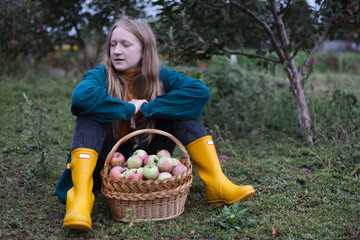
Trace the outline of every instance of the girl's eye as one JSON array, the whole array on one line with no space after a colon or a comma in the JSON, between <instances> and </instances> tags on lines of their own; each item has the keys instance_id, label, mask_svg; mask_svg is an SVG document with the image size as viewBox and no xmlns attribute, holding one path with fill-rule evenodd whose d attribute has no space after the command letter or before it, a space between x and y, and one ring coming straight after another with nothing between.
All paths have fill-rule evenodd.
<instances>
[{"instance_id":1,"label":"girl's eye","mask_svg":"<svg viewBox=\"0 0 360 240\"><path fill-rule=\"evenodd\" d=\"M126 42L122 44L124 45L122 46L126 47L130 47L131 45L131 43Z\"/></svg>"}]
</instances>

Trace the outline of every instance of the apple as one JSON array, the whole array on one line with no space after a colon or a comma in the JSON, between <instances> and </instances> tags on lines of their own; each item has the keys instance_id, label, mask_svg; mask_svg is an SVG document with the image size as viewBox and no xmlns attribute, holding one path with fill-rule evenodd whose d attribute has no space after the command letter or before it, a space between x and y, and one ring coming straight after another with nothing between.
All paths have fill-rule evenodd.
<instances>
[{"instance_id":1,"label":"apple","mask_svg":"<svg viewBox=\"0 0 360 240\"><path fill-rule=\"evenodd\" d=\"M140 170L139 172L138 169L130 169L125 172L125 179L128 180L141 180L143 179L143 175Z\"/></svg>"},{"instance_id":2,"label":"apple","mask_svg":"<svg viewBox=\"0 0 360 240\"><path fill-rule=\"evenodd\" d=\"M157 179L157 178L159 174L159 170L157 166L150 164L151 165L147 165L144 167L142 172L144 177L149 180L153 180Z\"/></svg>"},{"instance_id":3,"label":"apple","mask_svg":"<svg viewBox=\"0 0 360 240\"><path fill-rule=\"evenodd\" d=\"M126 169L125 169L120 166L116 166L111 169L109 174L110 178L119 179L124 179L125 177L125 173Z\"/></svg>"},{"instance_id":4,"label":"apple","mask_svg":"<svg viewBox=\"0 0 360 240\"><path fill-rule=\"evenodd\" d=\"M155 155L148 155L143 161L143 166L149 165L150 164L157 165L159 158Z\"/></svg>"},{"instance_id":5,"label":"apple","mask_svg":"<svg viewBox=\"0 0 360 240\"><path fill-rule=\"evenodd\" d=\"M171 155L168 150L164 149L159 151L158 151L156 155L159 159L163 157L169 157L170 159Z\"/></svg>"},{"instance_id":6,"label":"apple","mask_svg":"<svg viewBox=\"0 0 360 240\"><path fill-rule=\"evenodd\" d=\"M173 177L172 176L172 174L168 172L161 172L158 177L157 179L159 180L163 180L169 178Z\"/></svg>"},{"instance_id":7,"label":"apple","mask_svg":"<svg viewBox=\"0 0 360 240\"><path fill-rule=\"evenodd\" d=\"M347 6L347 8L353 12L357 12L359 8L359 5L357 4L348 3Z\"/></svg>"},{"instance_id":8,"label":"apple","mask_svg":"<svg viewBox=\"0 0 360 240\"><path fill-rule=\"evenodd\" d=\"M187 167L185 165L181 164L176 164L173 169L172 171L172 175L175 176L181 175L183 173L187 171Z\"/></svg>"},{"instance_id":9,"label":"apple","mask_svg":"<svg viewBox=\"0 0 360 240\"><path fill-rule=\"evenodd\" d=\"M125 158L122 153L118 152L115 152L112 157L109 164L111 167L120 166L124 166L125 164Z\"/></svg>"},{"instance_id":10,"label":"apple","mask_svg":"<svg viewBox=\"0 0 360 240\"><path fill-rule=\"evenodd\" d=\"M177 164L181 164L180 160L176 158L171 158L172 162L172 165L175 166Z\"/></svg>"},{"instance_id":11,"label":"apple","mask_svg":"<svg viewBox=\"0 0 360 240\"><path fill-rule=\"evenodd\" d=\"M134 155L129 157L126 163L128 167L128 168L132 169L141 167L143 162L143 160L140 155Z\"/></svg>"},{"instance_id":12,"label":"apple","mask_svg":"<svg viewBox=\"0 0 360 240\"><path fill-rule=\"evenodd\" d=\"M159 159L158 163L157 167L158 166L160 172L171 172L173 167L171 158L167 157L163 157Z\"/></svg>"},{"instance_id":13,"label":"apple","mask_svg":"<svg viewBox=\"0 0 360 240\"><path fill-rule=\"evenodd\" d=\"M136 150L133 154L133 156L137 155L141 156L142 159L145 159L147 156L148 155L146 151L141 149Z\"/></svg>"}]
</instances>

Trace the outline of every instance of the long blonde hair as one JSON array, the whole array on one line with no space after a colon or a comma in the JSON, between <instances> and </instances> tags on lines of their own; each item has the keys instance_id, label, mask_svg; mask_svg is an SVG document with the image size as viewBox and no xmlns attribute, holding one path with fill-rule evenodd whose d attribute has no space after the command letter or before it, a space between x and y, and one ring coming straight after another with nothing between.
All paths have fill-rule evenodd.
<instances>
[{"instance_id":1,"label":"long blonde hair","mask_svg":"<svg viewBox=\"0 0 360 240\"><path fill-rule=\"evenodd\" d=\"M159 79L159 61L157 53L156 39L150 26L144 22L130 19L127 17L122 17L120 20L116 21L110 30L104 48L105 48L103 62L106 67L108 75L107 89L112 98L118 98L123 101L127 101L128 93L130 89L125 80L122 72L117 71L112 65L110 55L110 42L112 34L115 28L122 27L137 37L142 46L142 58L139 64L138 70L133 79L131 80L134 97L138 99L145 99L150 102L160 95L164 92L163 87ZM148 119L144 118L139 120L143 124L136 124L136 130L144 128L154 128L156 119L154 118ZM120 119L112 123L112 125L115 138L122 137L118 135L124 123L124 120ZM150 142L152 137L150 134L146 140ZM140 141L138 137L136 140L137 146Z\"/></svg>"}]
</instances>

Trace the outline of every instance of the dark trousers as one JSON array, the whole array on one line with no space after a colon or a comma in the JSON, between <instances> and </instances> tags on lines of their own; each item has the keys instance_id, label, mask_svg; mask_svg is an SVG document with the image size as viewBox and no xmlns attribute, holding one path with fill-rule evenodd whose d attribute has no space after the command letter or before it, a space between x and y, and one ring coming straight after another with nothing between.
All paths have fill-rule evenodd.
<instances>
[{"instance_id":1,"label":"dark trousers","mask_svg":"<svg viewBox=\"0 0 360 240\"><path fill-rule=\"evenodd\" d=\"M76 121L72 140L71 151L77 148L89 148L94 150L98 153L100 158L105 158L115 144L116 142L113 135L111 123L106 124L98 122L90 117L83 116L79 116ZM155 128L170 133L176 138L185 146L191 142L206 135L207 134L203 125L200 119L188 120L179 120L157 119ZM153 139L145 149L151 154L153 154L162 149L166 149L171 153L175 147L175 143L167 137L156 134ZM133 151L132 146L133 146L132 141L128 141L120 146L119 151L125 155L123 156L128 156Z\"/></svg>"},{"instance_id":2,"label":"dark trousers","mask_svg":"<svg viewBox=\"0 0 360 240\"><path fill-rule=\"evenodd\" d=\"M103 167L108 154L116 143L112 130L112 125L109 123L101 123L87 116L78 116L76 122L74 130L71 148L71 152L78 148L89 148L95 150L99 155L96 167L93 174L94 183L93 192L99 192L101 188L101 182L100 171ZM200 119L186 120L179 120L159 119L158 117L155 128L170 133L176 138L185 146L194 141L202 137L207 135L206 131ZM176 145L172 140L167 137L157 134L156 133L152 140L144 149L150 154L156 154L156 152L162 149L166 149L171 153L172 153ZM66 191L72 187L71 172L66 168L58 183L56 191L61 200L66 201ZM134 144L130 139L121 145L117 151L122 152L126 158L134 151L133 146ZM67 163L71 160L69 155Z\"/></svg>"}]
</instances>

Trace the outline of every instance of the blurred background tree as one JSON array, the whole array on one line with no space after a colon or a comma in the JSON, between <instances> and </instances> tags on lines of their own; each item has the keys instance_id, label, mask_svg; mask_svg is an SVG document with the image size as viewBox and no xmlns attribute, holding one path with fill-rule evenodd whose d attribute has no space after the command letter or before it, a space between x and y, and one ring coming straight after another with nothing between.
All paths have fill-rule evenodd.
<instances>
[{"instance_id":1,"label":"blurred background tree","mask_svg":"<svg viewBox=\"0 0 360 240\"><path fill-rule=\"evenodd\" d=\"M0 1L0 14L1 18L0 25L0 63L2 66L2 71L6 71L7 74L17 70L17 65L10 64L20 58L24 64L28 60L38 60L49 52L52 48L52 40L49 32L45 30L42 23L43 16L41 7L39 2L23 0L9 1L9 0Z\"/></svg>"},{"instance_id":2,"label":"blurred background tree","mask_svg":"<svg viewBox=\"0 0 360 240\"><path fill-rule=\"evenodd\" d=\"M333 39L340 33L358 37L360 27L359 0L340 0L316 1L316 6L311 7L303 0L284 1L268 0L248 0L240 1L232 0L228 1L186 0L175 1L165 0L159 0L154 3L160 7L159 20L157 26L161 36L162 43L171 55L170 57L180 62L185 62L197 59L208 59L215 55L243 55L248 57L261 59L266 63L281 64L286 72L290 83L298 113L300 129L306 143L313 144L313 139L311 131L311 121L301 81L308 65L313 55L327 37ZM300 51L307 51L308 55L304 62L297 66L295 60Z\"/></svg>"},{"instance_id":3,"label":"blurred background tree","mask_svg":"<svg viewBox=\"0 0 360 240\"><path fill-rule=\"evenodd\" d=\"M17 65L12 63L19 58L26 58L34 60L38 60L49 52L55 49L55 46L61 46L67 44L71 46L77 45L73 49L80 52L82 56L82 68L89 69L95 64L93 59L88 56L87 47L91 44L96 50L96 55L99 56L101 47L106 36L107 30L117 18L125 14L131 17L147 19L146 8L150 1L132 0L125 1L109 0L105 1L97 0L88 1L84 0L58 0L54 1L40 0L4 0L0 2L1 17L0 28L1 39L0 39L1 63L9 66L2 68L7 70L7 73L13 72Z\"/></svg>"}]
</instances>

